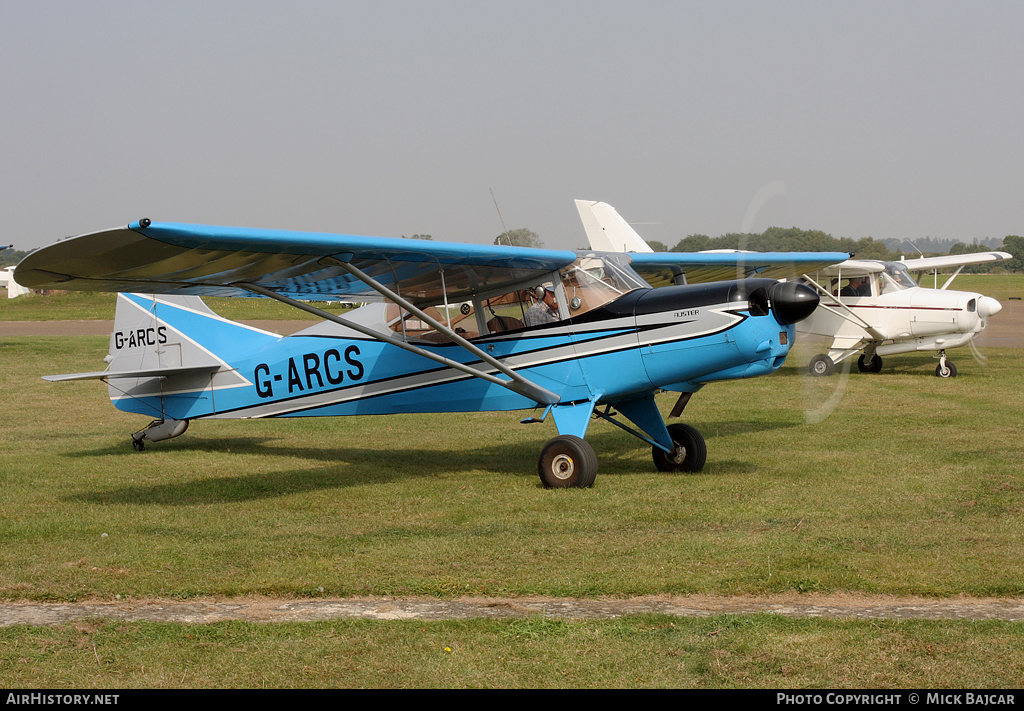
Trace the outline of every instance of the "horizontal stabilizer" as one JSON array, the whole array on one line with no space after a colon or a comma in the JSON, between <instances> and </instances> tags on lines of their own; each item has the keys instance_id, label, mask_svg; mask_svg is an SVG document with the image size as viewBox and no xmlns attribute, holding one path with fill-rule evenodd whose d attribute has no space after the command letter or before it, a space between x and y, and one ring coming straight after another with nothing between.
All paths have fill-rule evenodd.
<instances>
[{"instance_id":1,"label":"horizontal stabilizer","mask_svg":"<svg viewBox=\"0 0 1024 711\"><path fill-rule=\"evenodd\" d=\"M153 368L149 369L118 371L104 371L43 376L44 380L51 382L61 382L83 380L131 378L166 377L178 375L189 375L206 372L211 373L218 371L222 367L219 363L184 367Z\"/></svg>"}]
</instances>

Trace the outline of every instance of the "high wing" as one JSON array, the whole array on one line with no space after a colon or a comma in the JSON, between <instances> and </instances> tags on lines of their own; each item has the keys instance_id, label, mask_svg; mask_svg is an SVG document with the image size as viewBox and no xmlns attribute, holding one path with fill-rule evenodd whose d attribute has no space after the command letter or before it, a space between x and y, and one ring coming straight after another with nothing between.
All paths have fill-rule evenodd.
<instances>
[{"instance_id":1,"label":"high wing","mask_svg":"<svg viewBox=\"0 0 1024 711\"><path fill-rule=\"evenodd\" d=\"M558 402L559 396L528 380L421 309L467 300L480 294L514 290L551 276L554 271L577 260L575 252L567 251L245 228L159 223L144 219L129 225L64 240L28 255L16 268L17 281L27 287L95 291L206 296L267 296L471 375L498 384L544 405ZM509 378L504 380L391 335L382 333L304 303L308 301L378 301L384 299L394 301ZM94 372L71 376L76 379L102 376Z\"/></svg>"},{"instance_id":2,"label":"high wing","mask_svg":"<svg viewBox=\"0 0 1024 711\"><path fill-rule=\"evenodd\" d=\"M910 272L927 271L978 264L1013 258L1011 254L998 251L991 252L951 255L903 260L898 262ZM883 272L886 267L884 262L880 260L864 260L850 259L821 270L825 274L832 276L841 275L851 277Z\"/></svg>"},{"instance_id":3,"label":"high wing","mask_svg":"<svg viewBox=\"0 0 1024 711\"><path fill-rule=\"evenodd\" d=\"M480 292L511 290L575 261L577 254L567 251L304 232L152 222L146 219L129 225L64 240L29 254L16 268L17 281L26 287L100 291L188 294L200 296L253 296L253 286L287 297L306 300L380 301L380 293L352 273L350 266L420 307L465 300Z\"/></svg>"},{"instance_id":4,"label":"high wing","mask_svg":"<svg viewBox=\"0 0 1024 711\"><path fill-rule=\"evenodd\" d=\"M804 274L822 269L848 259L849 254L837 252L762 252L729 251L709 251L690 253L630 253L633 268L654 287L685 283L699 283L755 277L763 277L780 280L796 278Z\"/></svg>"},{"instance_id":5,"label":"high wing","mask_svg":"<svg viewBox=\"0 0 1024 711\"><path fill-rule=\"evenodd\" d=\"M859 276L864 276L885 271L885 263L877 260L865 260L849 259L836 264L833 264L818 271L828 276L843 276L849 278Z\"/></svg>"},{"instance_id":6,"label":"high wing","mask_svg":"<svg viewBox=\"0 0 1024 711\"><path fill-rule=\"evenodd\" d=\"M1013 255L1000 251L985 252L939 256L904 260L900 263L912 272L964 266L1002 260L1011 259Z\"/></svg>"},{"instance_id":7,"label":"high wing","mask_svg":"<svg viewBox=\"0 0 1024 711\"><path fill-rule=\"evenodd\" d=\"M577 199L575 202L591 246L595 250L630 252L633 267L651 286L658 287L672 284L695 283L739 279L757 276L778 279L792 279L848 259L850 255L846 253L820 253L810 252L762 253L737 250L714 250L692 253L655 253L631 226L608 203Z\"/></svg>"}]
</instances>

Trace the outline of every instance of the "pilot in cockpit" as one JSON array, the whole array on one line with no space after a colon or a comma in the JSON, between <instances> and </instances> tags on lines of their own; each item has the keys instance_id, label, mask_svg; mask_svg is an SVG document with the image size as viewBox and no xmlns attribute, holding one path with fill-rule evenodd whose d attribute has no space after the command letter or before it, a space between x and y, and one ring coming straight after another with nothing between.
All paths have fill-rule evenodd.
<instances>
[{"instance_id":1,"label":"pilot in cockpit","mask_svg":"<svg viewBox=\"0 0 1024 711\"><path fill-rule=\"evenodd\" d=\"M870 284L865 277L854 277L849 280L847 286L843 287L839 296L869 296L871 292L870 289Z\"/></svg>"},{"instance_id":2,"label":"pilot in cockpit","mask_svg":"<svg viewBox=\"0 0 1024 711\"><path fill-rule=\"evenodd\" d=\"M559 320L559 316L557 304L557 299L553 287L549 286L543 286L543 296L537 299L526 311L524 315L524 326L529 327L538 326L543 324L555 322ZM538 287L539 292L542 287Z\"/></svg>"}]
</instances>

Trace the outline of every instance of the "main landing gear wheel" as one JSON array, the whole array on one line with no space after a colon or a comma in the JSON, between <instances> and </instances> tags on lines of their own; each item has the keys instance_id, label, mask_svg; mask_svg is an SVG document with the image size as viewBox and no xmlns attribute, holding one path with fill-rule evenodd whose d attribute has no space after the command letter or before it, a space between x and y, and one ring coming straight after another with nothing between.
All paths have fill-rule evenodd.
<instances>
[{"instance_id":1,"label":"main landing gear wheel","mask_svg":"<svg viewBox=\"0 0 1024 711\"><path fill-rule=\"evenodd\" d=\"M957 376L957 370L955 365L951 361L946 361L944 365L941 363L936 367L935 376L942 378L953 378Z\"/></svg>"},{"instance_id":2,"label":"main landing gear wheel","mask_svg":"<svg viewBox=\"0 0 1024 711\"><path fill-rule=\"evenodd\" d=\"M829 356L824 354L820 354L813 357L810 362L808 368L811 375L816 376L828 376L834 373L835 364Z\"/></svg>"},{"instance_id":3,"label":"main landing gear wheel","mask_svg":"<svg viewBox=\"0 0 1024 711\"><path fill-rule=\"evenodd\" d=\"M542 450L538 465L538 473L545 488L565 488L569 487L586 488L592 486L596 478L598 467L596 455L592 447L583 439L573 435L562 435L554 438L548 442Z\"/></svg>"},{"instance_id":4,"label":"main landing gear wheel","mask_svg":"<svg viewBox=\"0 0 1024 711\"><path fill-rule=\"evenodd\" d=\"M703 467L706 461L707 451L705 442L698 430L686 424L678 423L667 426L668 431L675 446L675 452L671 454L656 446L652 446L652 457L658 470L664 472L676 471L699 472Z\"/></svg>"},{"instance_id":5,"label":"main landing gear wheel","mask_svg":"<svg viewBox=\"0 0 1024 711\"><path fill-rule=\"evenodd\" d=\"M858 359L858 367L860 372L866 372L877 373L881 371L882 367L882 359L876 354L869 360L865 355L861 355Z\"/></svg>"}]
</instances>

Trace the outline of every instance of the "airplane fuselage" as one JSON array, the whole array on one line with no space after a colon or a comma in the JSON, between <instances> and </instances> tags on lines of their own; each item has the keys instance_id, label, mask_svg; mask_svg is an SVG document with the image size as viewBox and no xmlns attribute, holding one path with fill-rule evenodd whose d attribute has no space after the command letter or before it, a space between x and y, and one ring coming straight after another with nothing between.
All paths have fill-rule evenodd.
<instances>
[{"instance_id":1,"label":"airplane fuselage","mask_svg":"<svg viewBox=\"0 0 1024 711\"><path fill-rule=\"evenodd\" d=\"M984 329L988 318L1000 309L997 301L976 293L918 287L912 287L875 296L841 297L841 301L850 310L850 315L875 329L880 337L873 339L876 354L883 355L917 351L931 351L965 345ZM865 329L855 321L832 309L827 309L828 304L823 298L822 305L812 315L799 324L799 332L833 337L835 342L829 354L837 363L846 349L865 338Z\"/></svg>"},{"instance_id":2,"label":"airplane fuselage","mask_svg":"<svg viewBox=\"0 0 1024 711\"><path fill-rule=\"evenodd\" d=\"M203 324L204 315L158 302L152 316L153 297L123 295L137 302L142 322L126 331L160 336L112 339L113 358L140 368L144 357L131 359L131 350L177 354L198 347L221 364L214 370L157 377L117 377L114 366L107 376L111 399L120 410L169 419L319 416L527 409L538 403L501 385L482 380L384 342L339 331L338 336L304 332L284 337L220 319ZM781 323L767 306L773 280L754 280L634 291L579 318L477 338L474 344L539 385L559 393L561 404L577 401L616 402L659 388L691 393L711 381L772 373L783 363L795 335L792 323ZM421 347L493 375L496 371L454 343L421 343Z\"/></svg>"}]
</instances>

